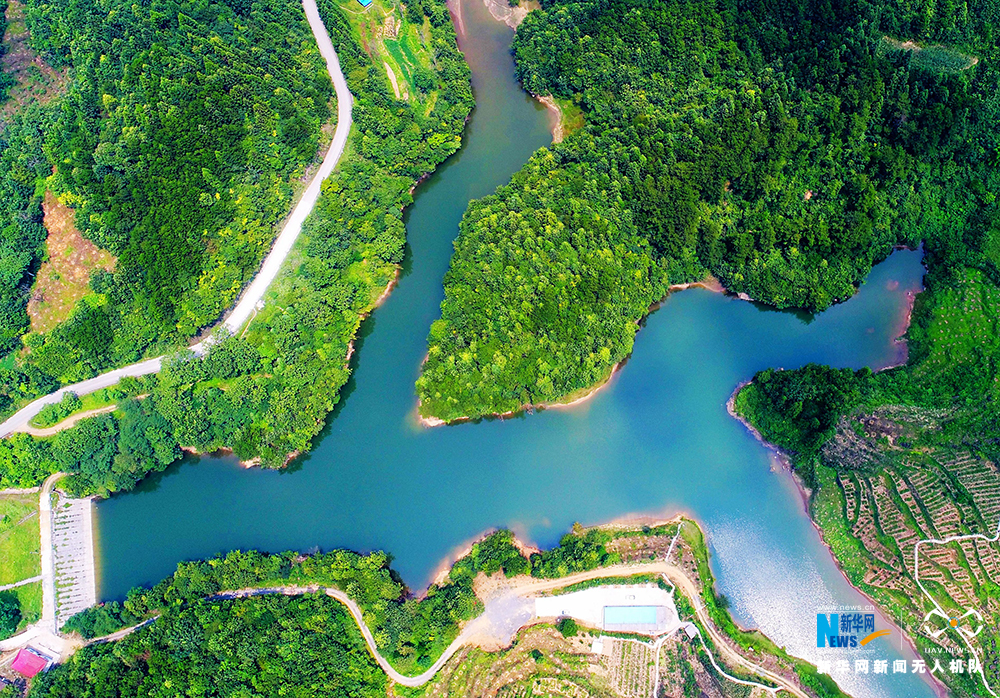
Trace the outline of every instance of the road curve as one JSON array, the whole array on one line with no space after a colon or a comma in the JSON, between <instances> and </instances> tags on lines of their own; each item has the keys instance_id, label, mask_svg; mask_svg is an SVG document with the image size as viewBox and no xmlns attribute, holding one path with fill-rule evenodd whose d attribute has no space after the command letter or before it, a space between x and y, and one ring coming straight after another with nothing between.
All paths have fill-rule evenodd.
<instances>
[{"instance_id":1,"label":"road curve","mask_svg":"<svg viewBox=\"0 0 1000 698\"><path fill-rule=\"evenodd\" d=\"M732 649L714 626L703 605L698 604L699 596L695 585L680 568L662 561L648 563L620 564L568 575L563 578L534 580L514 586L510 592L525 597L541 592L558 589L581 582L599 578L629 576L646 573L658 573L670 582L681 587L697 608L696 613L718 649L730 661L751 672L775 682L780 690L785 690L798 698L810 698L807 694L783 677L748 660ZM309 593L324 593L345 605L355 621L372 656L392 681L406 687L418 687L428 683L459 649L471 643L481 629L476 622L485 617L487 612L467 623L460 633L429 668L417 676L407 676L399 673L379 652L372 634L364 620L361 607L345 593L339 590L318 585L302 586L288 585L262 588L249 588L223 592L206 598L206 600L223 600L277 594L294 596ZM110 635L93 639L91 643L115 641L155 621L155 617Z\"/></svg>"},{"instance_id":2,"label":"road curve","mask_svg":"<svg viewBox=\"0 0 1000 698\"><path fill-rule=\"evenodd\" d=\"M461 633L448 647L433 665L420 675L411 677L399 673L379 652L372 634L364 620L361 607L345 593L339 590L316 585L306 586L289 585L272 587L252 588L223 592L207 597L207 601L235 599L269 595L280 595L295 596L310 593L324 593L342 603L348 610L358 627L369 651L382 669L393 682L410 687L419 687L431 680L440 669L467 641L465 632ZM153 623L160 616L158 614L137 624L108 635L90 640L87 644L93 644L117 641L136 631Z\"/></svg>"},{"instance_id":3,"label":"road curve","mask_svg":"<svg viewBox=\"0 0 1000 698\"><path fill-rule=\"evenodd\" d=\"M338 114L335 134L323 161L277 237L260 270L222 323L230 333L235 334L249 319L280 270L300 232L303 223L314 207L320 193L322 183L332 172L344 151L351 127L353 98L349 90L331 41L319 14L315 0L303 0L303 8L321 54L324 58L337 95ZM60 402L66 392L85 395L115 384L123 377L137 377L159 372L164 357L160 356L110 371L84 381L63 387L28 404L0 425L0 439L28 428L30 420L38 414L44 406ZM197 354L202 354L207 347L206 340L189 347Z\"/></svg>"}]
</instances>

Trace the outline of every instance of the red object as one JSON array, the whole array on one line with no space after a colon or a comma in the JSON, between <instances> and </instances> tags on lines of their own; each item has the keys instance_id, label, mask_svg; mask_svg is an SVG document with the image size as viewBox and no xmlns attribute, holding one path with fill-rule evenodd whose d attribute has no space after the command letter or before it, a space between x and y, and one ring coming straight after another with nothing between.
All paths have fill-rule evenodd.
<instances>
[{"instance_id":1,"label":"red object","mask_svg":"<svg viewBox=\"0 0 1000 698\"><path fill-rule=\"evenodd\" d=\"M14 670L26 677L31 678L47 668L51 664L52 660L48 657L30 648L24 648L19 651L14 660L11 666Z\"/></svg>"}]
</instances>

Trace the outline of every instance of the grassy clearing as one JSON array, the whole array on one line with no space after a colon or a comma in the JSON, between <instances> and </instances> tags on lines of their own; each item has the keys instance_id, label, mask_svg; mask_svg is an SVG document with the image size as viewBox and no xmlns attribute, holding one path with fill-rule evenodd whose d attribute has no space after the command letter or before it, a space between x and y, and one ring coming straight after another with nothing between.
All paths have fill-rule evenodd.
<instances>
[{"instance_id":1,"label":"grassy clearing","mask_svg":"<svg viewBox=\"0 0 1000 698\"><path fill-rule=\"evenodd\" d=\"M78 403L64 397L63 402L45 406L29 423L34 427L43 428L53 426L75 414L113 405L124 397L122 391L113 387L102 389L78 398Z\"/></svg>"},{"instance_id":2,"label":"grassy clearing","mask_svg":"<svg viewBox=\"0 0 1000 698\"><path fill-rule=\"evenodd\" d=\"M922 46L912 41L900 41L886 36L880 40L878 48L879 55L885 55L894 51L904 51L911 54L911 65L924 70L943 73L956 73L964 71L978 63L978 58L964 54L955 50L939 44L934 45Z\"/></svg>"},{"instance_id":3,"label":"grassy clearing","mask_svg":"<svg viewBox=\"0 0 1000 698\"><path fill-rule=\"evenodd\" d=\"M37 494L0 496L0 585L11 584L40 574L40 537Z\"/></svg>"},{"instance_id":4,"label":"grassy clearing","mask_svg":"<svg viewBox=\"0 0 1000 698\"><path fill-rule=\"evenodd\" d=\"M585 119L583 111L580 106L570 99L557 99L555 100L560 109L563 131L565 136L582 129L585 124Z\"/></svg>"},{"instance_id":5,"label":"grassy clearing","mask_svg":"<svg viewBox=\"0 0 1000 698\"><path fill-rule=\"evenodd\" d=\"M399 92L399 98L415 103L432 101L437 96L426 81L434 79L430 70L433 60L429 27L426 20L418 24L409 21L401 3L390 0L375 0L368 8L364 8L355 0L344 0L340 4L356 29L361 42L376 66L386 66L393 75Z\"/></svg>"},{"instance_id":6,"label":"grassy clearing","mask_svg":"<svg viewBox=\"0 0 1000 698\"><path fill-rule=\"evenodd\" d=\"M19 602L21 613L21 620L18 625L17 632L38 621L41 617L42 605L42 585L40 581L34 583L21 586L5 592L16 596Z\"/></svg>"},{"instance_id":7,"label":"grassy clearing","mask_svg":"<svg viewBox=\"0 0 1000 698\"><path fill-rule=\"evenodd\" d=\"M959 275L958 283L953 287L939 291L923 341L930 346L928 354L917 370L917 376L927 378L953 371L955 365L973 365L983 355L991 355L1000 348L1000 329L997 325L997 320L1000 316L1000 289L990 283L979 270L965 269Z\"/></svg>"},{"instance_id":8,"label":"grassy clearing","mask_svg":"<svg viewBox=\"0 0 1000 698\"><path fill-rule=\"evenodd\" d=\"M30 47L28 43L30 37L25 22L25 6L17 0L9 0L6 13L8 25L3 40L5 50L0 64L4 73L13 75L17 82L10 88L8 100L0 108L0 125L21 108L30 103L46 104L63 93L68 80L67 70L57 71L42 60Z\"/></svg>"}]
</instances>

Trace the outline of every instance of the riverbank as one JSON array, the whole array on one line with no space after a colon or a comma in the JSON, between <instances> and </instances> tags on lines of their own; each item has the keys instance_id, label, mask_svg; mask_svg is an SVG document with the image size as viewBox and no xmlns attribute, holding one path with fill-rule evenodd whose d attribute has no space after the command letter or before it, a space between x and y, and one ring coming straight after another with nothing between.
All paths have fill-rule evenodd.
<instances>
[{"instance_id":1,"label":"riverbank","mask_svg":"<svg viewBox=\"0 0 1000 698\"><path fill-rule=\"evenodd\" d=\"M566 134L563 122L563 113L561 108L552 95L533 95L534 98L548 109L550 116L553 144L557 144L563 141Z\"/></svg>"},{"instance_id":2,"label":"riverbank","mask_svg":"<svg viewBox=\"0 0 1000 698\"><path fill-rule=\"evenodd\" d=\"M484 0L485 5L494 19L505 24L516 31L518 27L530 11L536 9L540 9L540 4L535 0L524 0L516 5L510 5L507 0Z\"/></svg>"},{"instance_id":3,"label":"riverbank","mask_svg":"<svg viewBox=\"0 0 1000 698\"><path fill-rule=\"evenodd\" d=\"M260 575L241 578L245 585L238 589L223 587L204 596L167 593L140 618L127 621L135 624L84 642L72 642L71 651L87 644L117 641L171 613L184 613L183 606L198 601L223 602L269 595L297 596L324 593L345 605L361 633L366 648L391 681L402 686L416 687L430 682L462 647L477 647L489 653L501 652L517 643L525 630L537 626L552 627L552 617L540 617L535 599L571 586L608 586L609 593L622 595L621 585L649 585L654 578L671 597L666 604L672 609L674 600L683 619L658 637L644 632L636 640L654 649L666 641L687 640L681 630L685 626L690 636L696 627L711 643L702 645L715 664L715 655L743 676L757 675L801 698L807 698L807 678L816 676L814 667L785 653L758 633L752 633L753 650L738 638L729 635L733 627L727 612L705 606L703 598L715 599L714 592L703 586L714 581L703 573L708 554L700 526L689 519L677 516L658 524L641 527L605 525L597 544L606 555L597 566L573 565L554 575L518 575L509 577L501 570L490 576L479 570L472 587L482 611L476 616L449 626L450 641L427 657L430 665L419 674L393 650L374 640L380 628L363 588L347 593L341 589L344 583L324 577L325 564L310 566L308 557L295 557L288 578L271 576L277 567L266 563L269 556L245 552L259 563L252 568ZM224 571L215 568L241 564L226 557L202 563L209 578L205 583L211 590L213 575L225 578ZM161 583L179 590L192 571L179 568L176 574ZM549 551L569 560L577 559L573 547ZM515 539L512 543L522 555L536 550ZM587 625L614 642L614 636L591 622ZM583 613L586 618L601 615L599 606ZM589 641L584 643L587 654L595 653ZM575 527L572 536L580 537L583 530ZM722 613L723 625L717 625L717 613ZM727 679L744 681L722 671ZM84 621L79 628L94 627ZM500 655L488 661L501 661Z\"/></svg>"},{"instance_id":4,"label":"riverbank","mask_svg":"<svg viewBox=\"0 0 1000 698\"><path fill-rule=\"evenodd\" d=\"M490 528L462 544L457 545L448 555L444 557L433 573L429 584L417 597L424 598L428 589L432 585L441 585L447 580L448 574L456 562L470 554L473 550L473 546L485 540L497 532L498 528ZM541 549L532 544L526 542L515 533L513 537L512 543L524 557L528 558L535 553L540 553Z\"/></svg>"},{"instance_id":5,"label":"riverbank","mask_svg":"<svg viewBox=\"0 0 1000 698\"><path fill-rule=\"evenodd\" d=\"M515 409L500 413L495 412L477 416L462 416L447 420L420 414L421 400L417 400L416 413L416 422L422 426L429 428L453 425L483 419L506 419L525 412L543 411L547 409L564 409L579 406L587 402L608 385L614 377L630 358L631 353L609 368L604 377L591 385L571 392L555 400L523 405ZM635 322L640 328L649 315L659 309L672 293L693 288L702 288L715 293L728 293L719 280L710 275L703 280L670 285L665 296L648 307L645 314ZM421 365L428 359L426 354Z\"/></svg>"},{"instance_id":6,"label":"riverbank","mask_svg":"<svg viewBox=\"0 0 1000 698\"><path fill-rule=\"evenodd\" d=\"M914 639L897 624L881 605L876 598L863 589L850 578L845 567L835 553L822 528L813 514L813 499L816 492L808 487L792 466L792 458L777 446L765 440L758 430L734 410L735 397L742 388L748 385L753 381L745 381L734 391L727 404L727 411L745 427L766 448L779 460L794 484L803 506L803 510L827 552L846 582L859 594L869 601L878 611L883 624L896 631L915 655L922 656ZM951 694L946 685L936 675L928 674L925 678L938 697L945 698Z\"/></svg>"},{"instance_id":7,"label":"riverbank","mask_svg":"<svg viewBox=\"0 0 1000 698\"><path fill-rule=\"evenodd\" d=\"M767 441L755 427L735 409L735 401L740 391L752 383L752 379L740 382L726 402L727 413L742 424L773 456L781 464L781 469L791 480L802 504L802 509L816 532L822 544L844 579L855 591L866 599L878 610L883 624L896 631L915 655L922 656L914 639L899 626L880 604L876 598L863 589L851 579L845 567L834 551L832 546L813 513L813 500L818 491L808 487L793 466L793 460L791 456L773 443ZM946 684L931 673L926 680L939 698L944 698L950 694Z\"/></svg>"}]
</instances>

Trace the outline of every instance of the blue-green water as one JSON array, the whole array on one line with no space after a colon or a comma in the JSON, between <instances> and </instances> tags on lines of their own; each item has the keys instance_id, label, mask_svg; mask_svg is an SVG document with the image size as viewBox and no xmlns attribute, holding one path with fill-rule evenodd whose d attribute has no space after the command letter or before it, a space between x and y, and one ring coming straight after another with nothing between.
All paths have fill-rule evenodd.
<instances>
[{"instance_id":1,"label":"blue-green water","mask_svg":"<svg viewBox=\"0 0 1000 698\"><path fill-rule=\"evenodd\" d=\"M657 606L605 606L603 618L605 625L612 624L648 624L655 625L657 621Z\"/></svg>"},{"instance_id":2,"label":"blue-green water","mask_svg":"<svg viewBox=\"0 0 1000 698\"><path fill-rule=\"evenodd\" d=\"M243 470L230 458L189 459L131 493L101 503L96 511L102 598L121 597L132 585L153 583L171 572L179 560L201 558L232 549L383 549L395 555L394 566L415 589L427 584L435 568L466 541L492 526L508 526L540 546L552 545L576 520L589 525L634 514L655 515L686 511L705 523L721 591L730 598L735 615L801 656L815 659L816 614L822 606L868 604L847 583L818 537L790 475L773 469L770 454L725 410L725 402L737 384L765 367L795 367L811 361L841 366L882 366L899 361L900 347L893 342L907 303L906 292L919 288L922 269L918 252L900 251L874 270L856 297L812 319L769 310L698 288L673 294L649 319L637 339L633 355L608 386L583 406L508 419L427 430L416 425L414 387L430 323L436 318L457 225L470 199L491 193L549 139L546 113L517 87L509 54L511 31L489 18L481 0L462 0L466 33L461 42L472 67L478 106L465 136L466 147L420 188L406 218L410 248L400 286L364 325L353 376L338 410L312 454L285 472ZM856 679L850 674L837 677L854 694L911 696L932 695L928 686L913 675ZM894 643L843 657L898 658L898 632Z\"/></svg>"}]
</instances>

